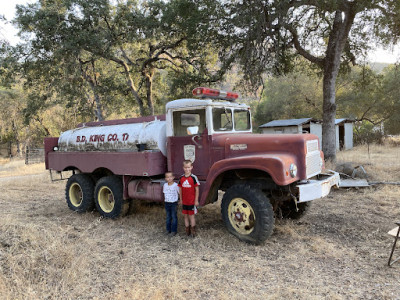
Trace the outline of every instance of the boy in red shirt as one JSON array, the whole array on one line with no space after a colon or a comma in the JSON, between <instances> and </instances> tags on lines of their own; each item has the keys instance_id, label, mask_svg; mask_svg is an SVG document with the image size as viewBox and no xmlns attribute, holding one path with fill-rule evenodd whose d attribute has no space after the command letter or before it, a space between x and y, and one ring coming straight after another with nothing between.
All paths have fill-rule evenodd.
<instances>
[{"instance_id":1,"label":"boy in red shirt","mask_svg":"<svg viewBox=\"0 0 400 300\"><path fill-rule=\"evenodd\" d=\"M192 162L189 160L185 160L183 163L184 174L180 177L178 185L180 188L180 202L182 205L182 212L184 215L184 219L186 231L187 236L191 234L193 238L196 234L195 212L196 208L199 204L198 200L199 196L199 186L200 184L196 176L191 173L193 168Z\"/></svg>"}]
</instances>

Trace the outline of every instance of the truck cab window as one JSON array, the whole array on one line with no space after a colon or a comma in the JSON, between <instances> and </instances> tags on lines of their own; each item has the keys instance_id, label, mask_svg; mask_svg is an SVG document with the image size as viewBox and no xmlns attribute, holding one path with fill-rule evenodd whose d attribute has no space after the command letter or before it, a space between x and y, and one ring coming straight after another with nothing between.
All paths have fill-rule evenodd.
<instances>
[{"instance_id":1,"label":"truck cab window","mask_svg":"<svg viewBox=\"0 0 400 300\"><path fill-rule=\"evenodd\" d=\"M228 108L213 108L213 127L214 131L228 131L232 130L233 126L232 121L232 110Z\"/></svg>"},{"instance_id":2,"label":"truck cab window","mask_svg":"<svg viewBox=\"0 0 400 300\"><path fill-rule=\"evenodd\" d=\"M202 134L206 126L206 116L205 109L200 109L196 110L178 111L173 112L173 118L174 136L188 136L187 129L189 127L198 126L199 128L198 134Z\"/></svg>"},{"instance_id":3,"label":"truck cab window","mask_svg":"<svg viewBox=\"0 0 400 300\"><path fill-rule=\"evenodd\" d=\"M250 114L248 110L236 110L234 111L235 129L236 131L240 131L249 130L251 127L250 118Z\"/></svg>"},{"instance_id":4,"label":"truck cab window","mask_svg":"<svg viewBox=\"0 0 400 300\"><path fill-rule=\"evenodd\" d=\"M182 113L181 116L180 121L181 119L181 126L199 126L200 124L200 115L196 113L197 114L189 113Z\"/></svg>"}]
</instances>

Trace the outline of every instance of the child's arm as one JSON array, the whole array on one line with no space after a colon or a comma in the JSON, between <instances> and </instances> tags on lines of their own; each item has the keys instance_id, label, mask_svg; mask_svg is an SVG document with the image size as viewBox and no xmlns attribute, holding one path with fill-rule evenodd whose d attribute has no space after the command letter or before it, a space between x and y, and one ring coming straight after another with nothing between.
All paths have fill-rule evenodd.
<instances>
[{"instance_id":1,"label":"child's arm","mask_svg":"<svg viewBox=\"0 0 400 300\"><path fill-rule=\"evenodd\" d=\"M199 186L196 186L195 189L195 206L199 206L199 200L198 202L199 194Z\"/></svg>"}]
</instances>

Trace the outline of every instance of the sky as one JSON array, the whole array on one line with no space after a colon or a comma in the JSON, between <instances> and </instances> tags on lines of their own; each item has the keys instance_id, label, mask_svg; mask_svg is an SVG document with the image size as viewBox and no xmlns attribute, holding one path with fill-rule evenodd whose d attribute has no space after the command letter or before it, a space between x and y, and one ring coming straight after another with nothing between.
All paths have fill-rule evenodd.
<instances>
[{"instance_id":1,"label":"sky","mask_svg":"<svg viewBox=\"0 0 400 300\"><path fill-rule=\"evenodd\" d=\"M3 0L1 6L0 11L0 15L1 15L5 16L7 20L12 20L15 14L15 6L18 4L24 4L36 2L33 0ZM0 21L0 37L7 40L12 44L16 44L19 40L17 36L17 30L10 24L5 24L4 22Z\"/></svg>"},{"instance_id":2,"label":"sky","mask_svg":"<svg viewBox=\"0 0 400 300\"><path fill-rule=\"evenodd\" d=\"M395 63L396 61L400 61L400 46L398 46L393 49L384 49L380 48L375 51L372 51L368 57L368 60L372 62L391 63ZM0 14L5 16L7 20L12 20L15 14L15 6L18 4L22 4L33 3L37 0L3 0L1 6L0 10ZM6 24L0 20L0 37L9 41L13 45L17 44L19 40L17 34L17 30L10 24Z\"/></svg>"}]
</instances>

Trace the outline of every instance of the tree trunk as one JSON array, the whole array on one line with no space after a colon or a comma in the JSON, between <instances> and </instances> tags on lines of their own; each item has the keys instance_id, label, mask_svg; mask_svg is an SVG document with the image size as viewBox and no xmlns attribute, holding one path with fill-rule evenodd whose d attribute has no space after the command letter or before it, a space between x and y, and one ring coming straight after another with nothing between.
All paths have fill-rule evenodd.
<instances>
[{"instance_id":1,"label":"tree trunk","mask_svg":"<svg viewBox=\"0 0 400 300\"><path fill-rule=\"evenodd\" d=\"M21 155L21 147L19 139L18 132L17 128L15 124L15 122L13 119L12 123L12 127L14 138L16 144L17 150L17 156L20 157Z\"/></svg>"},{"instance_id":2,"label":"tree trunk","mask_svg":"<svg viewBox=\"0 0 400 300\"><path fill-rule=\"evenodd\" d=\"M322 136L322 149L324 153L326 160L336 161L336 138L335 123L336 115L335 92L335 88L337 73L333 69L324 70L323 89L323 113Z\"/></svg>"},{"instance_id":3,"label":"tree trunk","mask_svg":"<svg viewBox=\"0 0 400 300\"><path fill-rule=\"evenodd\" d=\"M12 143L10 140L8 143L8 156L11 160L12 156Z\"/></svg>"},{"instance_id":4,"label":"tree trunk","mask_svg":"<svg viewBox=\"0 0 400 300\"><path fill-rule=\"evenodd\" d=\"M322 137L322 148L326 160L336 161L336 135L335 124L336 112L335 93L336 81L340 66L341 55L343 51L352 25L354 20L355 14L354 6L349 3L344 12L340 10L336 11L333 27L330 34L323 66L324 66L323 91L323 114Z\"/></svg>"},{"instance_id":5,"label":"tree trunk","mask_svg":"<svg viewBox=\"0 0 400 300\"><path fill-rule=\"evenodd\" d=\"M103 121L104 119L102 111L102 108L100 98L98 94L94 91L95 101L96 105L95 114L97 121Z\"/></svg>"},{"instance_id":6,"label":"tree trunk","mask_svg":"<svg viewBox=\"0 0 400 300\"><path fill-rule=\"evenodd\" d=\"M151 115L154 115L153 97L152 92L152 80L153 72L150 73L152 74L147 74L145 75L146 81L146 85L147 103L148 107Z\"/></svg>"},{"instance_id":7,"label":"tree trunk","mask_svg":"<svg viewBox=\"0 0 400 300\"><path fill-rule=\"evenodd\" d=\"M322 149L325 156L325 160L329 160L336 161L336 133L335 129L336 109L336 92L335 94L336 81L339 70L342 50L339 44L338 35L331 34L328 44L328 46L324 63L323 90L323 113L322 136Z\"/></svg>"},{"instance_id":8,"label":"tree trunk","mask_svg":"<svg viewBox=\"0 0 400 300\"><path fill-rule=\"evenodd\" d=\"M134 85L133 80L130 74L128 65L123 61L115 58L112 58L112 60L118 63L123 66L126 77L127 78L127 82L131 92L135 98L139 106L140 115L143 116L147 115L146 114L144 107L143 102L136 89Z\"/></svg>"},{"instance_id":9,"label":"tree trunk","mask_svg":"<svg viewBox=\"0 0 400 300\"><path fill-rule=\"evenodd\" d=\"M102 111L101 100L96 90L96 87L94 83L92 78L89 77L91 76L86 75L87 81L88 81L94 95L94 96L96 107L94 111L95 117L97 121L103 121L104 119Z\"/></svg>"},{"instance_id":10,"label":"tree trunk","mask_svg":"<svg viewBox=\"0 0 400 300\"><path fill-rule=\"evenodd\" d=\"M95 67L95 61L93 60L89 61L91 62L93 76L89 75L87 71L87 67L85 70L83 67L86 63L84 62L79 58L81 73L84 78L89 84L92 90L94 96L96 107L94 111L95 117L97 121L103 121L104 119L102 110L101 101L99 94L97 92L97 86L98 86Z\"/></svg>"}]
</instances>

